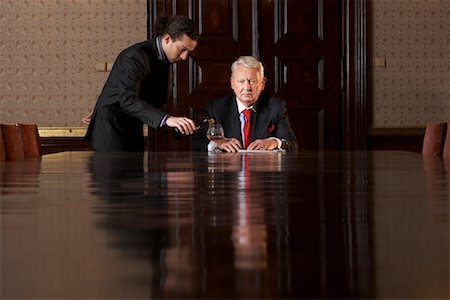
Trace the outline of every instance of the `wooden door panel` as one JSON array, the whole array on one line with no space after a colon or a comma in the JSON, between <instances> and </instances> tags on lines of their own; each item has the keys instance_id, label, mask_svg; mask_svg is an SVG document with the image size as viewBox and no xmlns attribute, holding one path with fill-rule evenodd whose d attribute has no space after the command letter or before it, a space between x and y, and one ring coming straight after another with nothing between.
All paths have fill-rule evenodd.
<instances>
[{"instance_id":1,"label":"wooden door panel","mask_svg":"<svg viewBox=\"0 0 450 300\"><path fill-rule=\"evenodd\" d=\"M305 39L313 40L321 37L322 31L321 32L322 26L321 1L299 0L295 1L280 0L282 1L273 1L273 10L274 16L278 16L274 20L274 42L285 39L289 41L296 40L300 42Z\"/></svg>"},{"instance_id":2,"label":"wooden door panel","mask_svg":"<svg viewBox=\"0 0 450 300\"><path fill-rule=\"evenodd\" d=\"M340 145L339 105L340 101L340 66L341 52L339 35L334 27L339 27L340 17L339 1L333 0L301 0L295 1L281 0L279 1L264 1L261 10L261 18L260 35L266 37L273 36L260 40L261 50L261 58L265 64L268 81L266 88L268 92L286 100L293 128L300 141L300 148L311 150L338 149Z\"/></svg>"},{"instance_id":3,"label":"wooden door panel","mask_svg":"<svg viewBox=\"0 0 450 300\"><path fill-rule=\"evenodd\" d=\"M202 95L218 94L222 93L229 88L230 69L230 65L228 62L224 62L211 60L199 60L196 62L192 62L193 70L190 75L193 78L192 83L192 89L189 90L189 95Z\"/></svg>"},{"instance_id":4,"label":"wooden door panel","mask_svg":"<svg viewBox=\"0 0 450 300\"><path fill-rule=\"evenodd\" d=\"M324 145L324 127L323 129L325 111L321 108L288 108L289 114L289 118L292 128L307 128L307 130L296 131L296 135L298 140L300 150L309 149L323 149ZM309 147L304 146L308 145Z\"/></svg>"},{"instance_id":5,"label":"wooden door panel","mask_svg":"<svg viewBox=\"0 0 450 300\"><path fill-rule=\"evenodd\" d=\"M303 93L317 93L322 92L324 87L323 70L323 59L316 57L317 58L312 57L308 59L301 59L286 57L287 58L279 57L274 57L274 89L275 93L282 94L283 92L296 93L300 94Z\"/></svg>"}]
</instances>

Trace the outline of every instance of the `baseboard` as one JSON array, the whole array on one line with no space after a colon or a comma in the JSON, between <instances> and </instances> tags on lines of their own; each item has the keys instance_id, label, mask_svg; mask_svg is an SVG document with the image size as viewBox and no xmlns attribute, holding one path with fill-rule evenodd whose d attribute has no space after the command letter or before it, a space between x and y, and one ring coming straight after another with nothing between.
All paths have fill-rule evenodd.
<instances>
[{"instance_id":1,"label":"baseboard","mask_svg":"<svg viewBox=\"0 0 450 300\"><path fill-rule=\"evenodd\" d=\"M404 150L408 151L421 152L422 148L423 139L425 131L425 127L389 127L391 128L383 127L375 127L368 130L367 145L368 149L373 150Z\"/></svg>"}]
</instances>

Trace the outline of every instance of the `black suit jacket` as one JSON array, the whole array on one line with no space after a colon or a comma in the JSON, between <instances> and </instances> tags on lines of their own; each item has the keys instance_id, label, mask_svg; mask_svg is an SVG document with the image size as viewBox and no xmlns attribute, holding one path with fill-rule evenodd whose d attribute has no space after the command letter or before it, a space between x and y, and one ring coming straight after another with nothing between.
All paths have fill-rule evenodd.
<instances>
[{"instance_id":1,"label":"black suit jacket","mask_svg":"<svg viewBox=\"0 0 450 300\"><path fill-rule=\"evenodd\" d=\"M290 125L286 108L285 101L278 98L268 96L262 92L256 104L256 112L253 114L252 121L251 142L257 139L263 139L271 137L276 137L282 140L282 148L288 151L296 151L298 147L296 137ZM222 124L225 133L225 137L230 138L235 138L243 142L241 131L238 109L236 101L235 94L209 101L207 107L207 117L214 119L216 123ZM209 142L206 136L207 125L198 130L194 136L193 149L197 151L206 151Z\"/></svg>"},{"instance_id":2,"label":"black suit jacket","mask_svg":"<svg viewBox=\"0 0 450 300\"><path fill-rule=\"evenodd\" d=\"M134 45L122 51L118 56L94 108L93 116L89 125L85 139L90 141L95 150L106 151L144 151L143 122L154 128L158 128L162 120L166 114L158 109L165 103L167 98L168 77L170 62L158 59L156 42L155 38Z\"/></svg>"}]
</instances>

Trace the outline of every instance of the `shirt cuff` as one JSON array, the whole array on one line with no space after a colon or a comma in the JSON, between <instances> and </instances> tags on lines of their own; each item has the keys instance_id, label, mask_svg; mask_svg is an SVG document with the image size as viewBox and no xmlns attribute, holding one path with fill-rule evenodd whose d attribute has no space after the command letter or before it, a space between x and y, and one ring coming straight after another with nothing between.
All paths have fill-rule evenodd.
<instances>
[{"instance_id":1,"label":"shirt cuff","mask_svg":"<svg viewBox=\"0 0 450 300\"><path fill-rule=\"evenodd\" d=\"M210 141L208 144L207 148L208 152L211 152L217 149L218 144L214 141Z\"/></svg>"},{"instance_id":2,"label":"shirt cuff","mask_svg":"<svg viewBox=\"0 0 450 300\"><path fill-rule=\"evenodd\" d=\"M269 137L269 139L273 139L277 141L278 144L277 149L281 149L282 147L282 143L281 139L280 139L276 137Z\"/></svg>"},{"instance_id":3,"label":"shirt cuff","mask_svg":"<svg viewBox=\"0 0 450 300\"><path fill-rule=\"evenodd\" d=\"M163 118L160 124L160 127L162 127L166 125L166 120L171 116L167 114L163 117Z\"/></svg>"}]
</instances>

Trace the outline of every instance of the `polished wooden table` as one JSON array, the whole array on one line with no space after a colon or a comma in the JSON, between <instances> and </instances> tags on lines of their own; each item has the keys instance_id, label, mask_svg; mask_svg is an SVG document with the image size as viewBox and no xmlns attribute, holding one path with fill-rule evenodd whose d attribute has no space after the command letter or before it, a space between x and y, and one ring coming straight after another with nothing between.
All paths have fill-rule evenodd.
<instances>
[{"instance_id":1,"label":"polished wooden table","mask_svg":"<svg viewBox=\"0 0 450 300\"><path fill-rule=\"evenodd\" d=\"M45 155L39 160L0 162L1 230L1 299L141 299L184 298L243 299L316 298L449 299L449 164L441 158L424 158L421 154L397 151L360 152L288 153L97 153L80 151Z\"/></svg>"}]
</instances>

